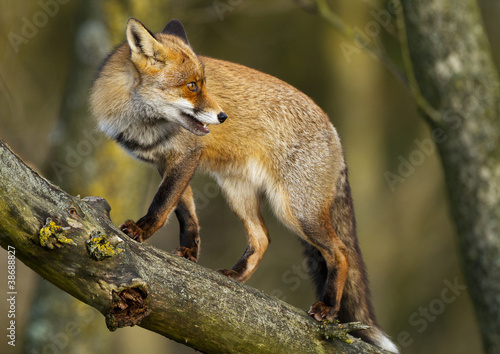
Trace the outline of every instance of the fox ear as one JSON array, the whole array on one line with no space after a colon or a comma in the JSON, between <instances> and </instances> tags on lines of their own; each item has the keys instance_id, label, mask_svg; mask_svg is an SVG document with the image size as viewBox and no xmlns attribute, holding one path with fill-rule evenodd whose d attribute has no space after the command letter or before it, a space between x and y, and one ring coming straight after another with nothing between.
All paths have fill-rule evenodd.
<instances>
[{"instance_id":1,"label":"fox ear","mask_svg":"<svg viewBox=\"0 0 500 354\"><path fill-rule=\"evenodd\" d=\"M130 47L132 54L142 54L154 58L159 54L161 45L155 38L153 34L140 22L134 18L130 18L127 23L127 27L126 31L127 41Z\"/></svg>"},{"instance_id":2,"label":"fox ear","mask_svg":"<svg viewBox=\"0 0 500 354\"><path fill-rule=\"evenodd\" d=\"M170 21L169 21L163 30L162 33L176 36L180 38L189 46L189 42L184 28L182 24L179 20L175 19L174 19Z\"/></svg>"}]
</instances>

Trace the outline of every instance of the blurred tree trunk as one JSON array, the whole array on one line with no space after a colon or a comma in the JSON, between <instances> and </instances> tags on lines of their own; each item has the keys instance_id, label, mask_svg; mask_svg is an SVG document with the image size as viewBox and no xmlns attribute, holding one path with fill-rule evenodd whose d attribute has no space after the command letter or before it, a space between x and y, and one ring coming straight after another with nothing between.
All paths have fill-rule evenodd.
<instances>
[{"instance_id":1,"label":"blurred tree trunk","mask_svg":"<svg viewBox=\"0 0 500 354\"><path fill-rule=\"evenodd\" d=\"M113 143L105 140L104 136L98 131L88 109L88 95L92 81L101 62L114 45L124 38L124 31L126 22L131 13L152 4L155 0L142 1L141 5L133 4L126 0L106 1L91 0L79 2L74 18L75 26L74 47L69 48L70 71L60 111L60 117L51 137L52 150L45 167L46 175L71 194L92 195L103 195L114 205L114 217L119 222L142 212L143 206L142 198L148 186L149 177L154 170L146 168L138 168L139 163L128 158L120 159L124 153ZM37 351L75 353L111 353L111 335L107 330L98 312L44 280L40 280L32 305L23 351L28 354ZM148 15L153 15L151 8Z\"/></svg>"},{"instance_id":2,"label":"blurred tree trunk","mask_svg":"<svg viewBox=\"0 0 500 354\"><path fill-rule=\"evenodd\" d=\"M413 84L433 109L421 109L432 130L432 134L440 153L450 200L450 206L457 231L462 264L477 316L485 350L489 353L499 353L500 341L500 99L498 74L492 60L490 48L484 29L477 2L473 0L402 0L409 56L413 70L407 74L415 76Z\"/></svg>"}]
</instances>

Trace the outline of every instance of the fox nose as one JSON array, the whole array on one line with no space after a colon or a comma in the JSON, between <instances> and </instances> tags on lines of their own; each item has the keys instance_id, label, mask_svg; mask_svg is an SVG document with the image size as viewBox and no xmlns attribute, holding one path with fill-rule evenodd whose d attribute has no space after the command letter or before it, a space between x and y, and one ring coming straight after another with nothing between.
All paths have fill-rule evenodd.
<instances>
[{"instance_id":1,"label":"fox nose","mask_svg":"<svg viewBox=\"0 0 500 354\"><path fill-rule=\"evenodd\" d=\"M217 118L220 123L223 123L228 117L224 112L220 112L219 114L218 112Z\"/></svg>"}]
</instances>

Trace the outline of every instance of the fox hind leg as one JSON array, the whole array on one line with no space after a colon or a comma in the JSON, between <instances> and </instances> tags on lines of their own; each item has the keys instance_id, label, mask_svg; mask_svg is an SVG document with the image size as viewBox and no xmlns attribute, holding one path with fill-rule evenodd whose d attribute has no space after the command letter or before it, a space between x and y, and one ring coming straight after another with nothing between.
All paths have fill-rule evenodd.
<instances>
[{"instance_id":1,"label":"fox hind leg","mask_svg":"<svg viewBox=\"0 0 500 354\"><path fill-rule=\"evenodd\" d=\"M253 274L261 260L269 244L269 239L267 230L264 221L260 212L260 198L257 192L252 186L234 179L220 181L220 186L229 205L242 222L245 228L247 237L248 245L243 255L237 263L233 266L231 270L225 269L218 269L220 273L243 282L247 280Z\"/></svg>"},{"instance_id":2,"label":"fox hind leg","mask_svg":"<svg viewBox=\"0 0 500 354\"><path fill-rule=\"evenodd\" d=\"M315 218L301 222L303 233L303 238L308 244L306 248L310 270L316 283L319 301L312 305L308 313L319 321L325 319L333 321L336 317L340 307L343 292L347 277L349 264L348 259L348 250L333 228L329 211L322 214L319 218Z\"/></svg>"}]
</instances>

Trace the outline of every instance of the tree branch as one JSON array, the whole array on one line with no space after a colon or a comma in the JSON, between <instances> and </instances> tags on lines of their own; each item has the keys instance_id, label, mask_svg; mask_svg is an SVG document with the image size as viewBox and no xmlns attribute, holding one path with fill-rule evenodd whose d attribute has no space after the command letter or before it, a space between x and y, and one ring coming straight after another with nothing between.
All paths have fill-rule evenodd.
<instances>
[{"instance_id":1,"label":"tree branch","mask_svg":"<svg viewBox=\"0 0 500 354\"><path fill-rule=\"evenodd\" d=\"M314 0L316 5L316 10L321 18L322 18L339 32L343 36L358 47L363 49L373 57L377 59L406 87L408 87L408 79L405 74L386 54L384 50L380 47L371 43L372 42L359 39L363 36L355 30L357 29L351 27L347 24L331 9L326 0Z\"/></svg>"},{"instance_id":2,"label":"tree branch","mask_svg":"<svg viewBox=\"0 0 500 354\"><path fill-rule=\"evenodd\" d=\"M356 30L347 24L331 9L326 0L315 0L316 9L320 17L324 19L342 35L351 42L363 49L369 54L380 61L386 68L390 72L402 83L404 87L408 88L418 106L423 112L427 118L436 121L440 119L440 112L432 107L420 91L417 81L413 72L407 39L403 13L401 11L397 16L397 34L401 47L401 52L405 71L403 71L388 57L382 47L373 44L369 41L362 41L358 38L360 35ZM397 6L403 6L397 1Z\"/></svg>"},{"instance_id":3,"label":"tree branch","mask_svg":"<svg viewBox=\"0 0 500 354\"><path fill-rule=\"evenodd\" d=\"M110 207L104 199L94 197L81 199L69 195L40 176L28 167L0 140L0 219L0 244L5 248L15 248L17 258L58 287L100 311L105 316L108 328L113 331L120 327L138 325L204 352L273 353L316 353L327 352L350 353L382 353L383 351L346 334L350 331L366 328L360 324L338 325L321 324L311 319L305 312L252 288L184 259L166 253L146 244L137 243L120 232L109 220Z\"/></svg>"},{"instance_id":4,"label":"tree branch","mask_svg":"<svg viewBox=\"0 0 500 354\"><path fill-rule=\"evenodd\" d=\"M425 118L429 119L431 123L440 121L441 117L441 113L433 107L421 93L417 78L415 76L412 63L406 30L404 14L402 11L397 15L397 24L402 57L408 81L408 86L417 106L423 113Z\"/></svg>"}]
</instances>

